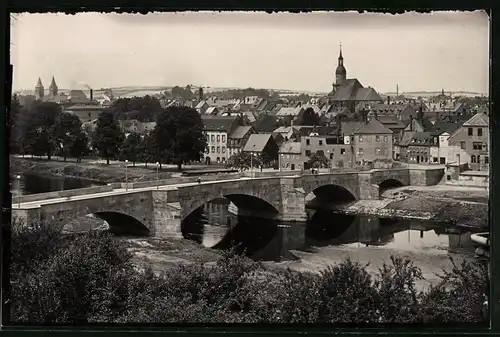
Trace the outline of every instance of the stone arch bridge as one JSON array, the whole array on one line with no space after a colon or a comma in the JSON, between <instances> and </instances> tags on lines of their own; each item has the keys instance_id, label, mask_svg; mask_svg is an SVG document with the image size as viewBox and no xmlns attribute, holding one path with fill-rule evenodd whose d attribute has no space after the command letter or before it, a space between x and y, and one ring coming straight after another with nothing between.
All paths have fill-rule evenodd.
<instances>
[{"instance_id":1,"label":"stone arch bridge","mask_svg":"<svg viewBox=\"0 0 500 337\"><path fill-rule=\"evenodd\" d=\"M143 187L126 189L122 186L108 187L106 192L80 192L73 189L70 196L64 197L37 198L37 194L29 198L12 204L12 215L28 223L39 220L46 220L52 223L64 223L88 214L94 214L106 220L112 227L115 214L131 218L140 223L154 236L181 236L181 221L203 204L221 197L227 198L237 206L240 214L292 222L296 221L301 222L307 219L305 198L310 192L320 196L319 191L326 187L334 188L321 194L345 195L357 200L378 199L381 189L392 186L411 185L434 185L440 182L444 174L443 169L388 169L357 172L349 172L308 175L273 176L258 178L243 177L239 175L220 179L215 181L189 182L173 179L163 182L160 187L155 180Z\"/></svg>"}]
</instances>

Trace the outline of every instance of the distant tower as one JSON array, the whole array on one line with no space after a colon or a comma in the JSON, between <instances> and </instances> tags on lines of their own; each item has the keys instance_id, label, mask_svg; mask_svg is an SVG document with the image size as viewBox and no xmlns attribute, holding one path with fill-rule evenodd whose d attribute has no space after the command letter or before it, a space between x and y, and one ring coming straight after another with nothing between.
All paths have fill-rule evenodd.
<instances>
[{"instance_id":1,"label":"distant tower","mask_svg":"<svg viewBox=\"0 0 500 337\"><path fill-rule=\"evenodd\" d=\"M35 97L38 99L40 99L44 97L44 88L40 78L39 76L37 84L35 88Z\"/></svg>"},{"instance_id":2,"label":"distant tower","mask_svg":"<svg viewBox=\"0 0 500 337\"><path fill-rule=\"evenodd\" d=\"M204 88L200 87L198 92L199 96L199 101L202 101L204 97L204 94L203 89Z\"/></svg>"},{"instance_id":3,"label":"distant tower","mask_svg":"<svg viewBox=\"0 0 500 337\"><path fill-rule=\"evenodd\" d=\"M49 95L53 96L57 96L58 92L58 88L54 77L52 77L52 79L51 83L49 87Z\"/></svg>"},{"instance_id":4,"label":"distant tower","mask_svg":"<svg viewBox=\"0 0 500 337\"><path fill-rule=\"evenodd\" d=\"M338 59L338 65L335 73L336 77L336 83L335 83L337 87L342 85L346 80L346 77L347 73L345 68L343 64L343 59L341 45L340 43L340 53Z\"/></svg>"}]
</instances>

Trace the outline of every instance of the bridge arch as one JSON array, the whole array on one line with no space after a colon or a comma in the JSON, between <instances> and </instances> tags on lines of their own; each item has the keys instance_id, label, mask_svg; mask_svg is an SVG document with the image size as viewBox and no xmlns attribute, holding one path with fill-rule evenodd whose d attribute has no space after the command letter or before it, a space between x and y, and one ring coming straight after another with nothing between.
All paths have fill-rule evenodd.
<instances>
[{"instance_id":1,"label":"bridge arch","mask_svg":"<svg viewBox=\"0 0 500 337\"><path fill-rule=\"evenodd\" d=\"M398 179L393 178L389 178L382 181L378 184L379 188L379 194L380 196L385 192L388 190L395 188L406 186L405 184Z\"/></svg>"},{"instance_id":2,"label":"bridge arch","mask_svg":"<svg viewBox=\"0 0 500 337\"><path fill-rule=\"evenodd\" d=\"M219 199L226 199L233 203L237 207L246 211L245 213L254 212L256 217L260 216L267 217L271 217L278 216L280 212L278 208L269 200L264 199L262 196L254 195L250 193L230 193L226 194L221 194L217 196L209 196L202 198L193 198L189 204L183 207L182 220L186 219L191 214L195 211L211 201Z\"/></svg>"},{"instance_id":3,"label":"bridge arch","mask_svg":"<svg viewBox=\"0 0 500 337\"><path fill-rule=\"evenodd\" d=\"M346 187L335 184L326 184L317 187L307 194L305 199L307 207L312 208L328 209L332 206L340 204L348 203L356 200L355 194Z\"/></svg>"}]
</instances>

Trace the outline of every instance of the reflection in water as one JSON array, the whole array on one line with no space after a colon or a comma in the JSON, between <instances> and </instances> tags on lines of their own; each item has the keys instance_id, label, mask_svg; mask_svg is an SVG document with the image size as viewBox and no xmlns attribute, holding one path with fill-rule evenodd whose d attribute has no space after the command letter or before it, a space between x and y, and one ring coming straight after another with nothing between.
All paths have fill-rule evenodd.
<instances>
[{"instance_id":1,"label":"reflection in water","mask_svg":"<svg viewBox=\"0 0 500 337\"><path fill-rule=\"evenodd\" d=\"M50 177L31 174L23 174L20 179L19 190L18 187L18 182L15 175L10 176L10 190L13 196L20 194L22 195L42 193L65 190L82 188L101 185L105 184L85 179L78 178L58 177L50 176Z\"/></svg>"},{"instance_id":2,"label":"reflection in water","mask_svg":"<svg viewBox=\"0 0 500 337\"><path fill-rule=\"evenodd\" d=\"M207 204L186 218L182 225L184 237L194 240L206 246L221 249L236 247L238 252L246 251L246 254L256 259L271 260L275 261L294 257L293 251L318 251L318 247L336 247L347 250L355 250L359 256L364 255L363 251L372 252L373 249L381 249L392 254L445 256L449 254L472 255L474 251L469 232L449 227L430 221L404 220L337 214L330 211L308 210L310 220L305 224L292 223L288 224L273 221L237 216L228 211L229 201L220 199ZM335 259L329 262L341 262Z\"/></svg>"}]
</instances>

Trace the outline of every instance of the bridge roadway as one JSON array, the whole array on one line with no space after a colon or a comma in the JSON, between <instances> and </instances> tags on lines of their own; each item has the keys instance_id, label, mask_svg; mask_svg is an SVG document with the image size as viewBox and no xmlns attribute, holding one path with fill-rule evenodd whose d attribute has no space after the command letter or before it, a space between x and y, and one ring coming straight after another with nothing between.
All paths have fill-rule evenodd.
<instances>
[{"instance_id":1,"label":"bridge roadway","mask_svg":"<svg viewBox=\"0 0 500 337\"><path fill-rule=\"evenodd\" d=\"M184 187L196 185L204 185L217 184L223 182L236 182L244 180L261 180L268 179L268 177L262 178L241 177L237 179L223 179L212 181L193 182L176 184L153 186L138 188L114 188L112 191L96 193L92 193L67 197L51 198L28 202L12 202L12 209L29 209L38 208L43 205L55 204L67 202L68 200L74 201L99 198L106 197L115 196L146 191L151 191L155 190L164 191L171 191L181 187Z\"/></svg>"}]
</instances>

